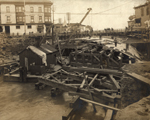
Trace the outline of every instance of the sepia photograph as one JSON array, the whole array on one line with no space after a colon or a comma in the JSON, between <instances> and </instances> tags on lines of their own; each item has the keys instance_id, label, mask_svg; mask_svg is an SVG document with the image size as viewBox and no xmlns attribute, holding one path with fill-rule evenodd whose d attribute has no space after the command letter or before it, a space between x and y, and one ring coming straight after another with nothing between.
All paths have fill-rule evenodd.
<instances>
[{"instance_id":1,"label":"sepia photograph","mask_svg":"<svg viewBox=\"0 0 150 120\"><path fill-rule=\"evenodd\" d=\"M150 0L0 0L0 120L150 120Z\"/></svg>"}]
</instances>

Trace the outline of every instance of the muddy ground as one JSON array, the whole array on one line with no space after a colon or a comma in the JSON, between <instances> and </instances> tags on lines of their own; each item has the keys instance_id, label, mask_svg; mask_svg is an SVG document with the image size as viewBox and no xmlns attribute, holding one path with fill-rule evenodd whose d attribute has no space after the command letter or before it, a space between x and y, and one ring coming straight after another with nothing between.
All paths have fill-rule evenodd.
<instances>
[{"instance_id":1,"label":"muddy ground","mask_svg":"<svg viewBox=\"0 0 150 120\"><path fill-rule=\"evenodd\" d=\"M35 86L34 88L35 83L29 83L9 82L3 82L2 77L0 79L0 120L62 120L62 116L69 108L69 102L73 99L70 95L69 97L67 92L63 92L55 97L51 97L51 87L47 87L42 90L35 90ZM96 113L93 112L93 108L91 104L85 104L85 106L81 108L83 109L78 109L74 115L73 116L71 120L102 120L105 116L105 111L102 107L96 106L96 108L98 112Z\"/></svg>"},{"instance_id":2,"label":"muddy ground","mask_svg":"<svg viewBox=\"0 0 150 120\"><path fill-rule=\"evenodd\" d=\"M123 109L117 112L117 114L115 120L149 120L150 118L150 86L144 83L132 78L128 77L124 77L122 81L121 92L122 96L121 100ZM144 62L136 63L131 65L127 65L123 67L124 70L128 72L133 72L149 79L150 79L150 62L146 61Z\"/></svg>"}]
</instances>

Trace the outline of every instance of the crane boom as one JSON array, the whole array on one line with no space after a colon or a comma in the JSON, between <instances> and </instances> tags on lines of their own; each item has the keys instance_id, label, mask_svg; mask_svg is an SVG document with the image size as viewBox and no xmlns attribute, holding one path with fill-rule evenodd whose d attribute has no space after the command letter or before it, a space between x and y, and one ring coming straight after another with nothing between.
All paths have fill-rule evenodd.
<instances>
[{"instance_id":1,"label":"crane boom","mask_svg":"<svg viewBox=\"0 0 150 120\"><path fill-rule=\"evenodd\" d=\"M82 20L81 20L79 24L81 25L81 24L89 13L92 9L93 8L89 8L86 10L89 10L85 15Z\"/></svg>"},{"instance_id":2,"label":"crane boom","mask_svg":"<svg viewBox=\"0 0 150 120\"><path fill-rule=\"evenodd\" d=\"M81 25L84 20L92 9L93 8L89 8L87 9L88 11L80 22L79 25ZM76 31L74 30L70 36L68 41L69 43L72 36Z\"/></svg>"}]
</instances>

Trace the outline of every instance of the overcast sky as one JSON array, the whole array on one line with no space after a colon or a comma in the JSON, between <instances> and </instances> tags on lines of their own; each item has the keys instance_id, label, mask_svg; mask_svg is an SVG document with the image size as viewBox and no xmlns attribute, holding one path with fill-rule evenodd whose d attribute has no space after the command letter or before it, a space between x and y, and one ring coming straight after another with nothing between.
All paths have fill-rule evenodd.
<instances>
[{"instance_id":1,"label":"overcast sky","mask_svg":"<svg viewBox=\"0 0 150 120\"><path fill-rule=\"evenodd\" d=\"M87 12L87 8L92 8L92 10L90 13L83 22L82 24L86 25L90 25L92 26L94 30L98 30L106 28L125 28L127 25L127 23L129 16L134 14L134 10L133 7L142 4L144 4L146 0L50 0L53 2L54 8L55 13L54 16L55 23L58 23L60 21L57 19L61 18L63 23L65 18L67 22L67 18L66 13L69 12L71 13L71 18L70 23L79 23L86 13Z\"/></svg>"}]
</instances>

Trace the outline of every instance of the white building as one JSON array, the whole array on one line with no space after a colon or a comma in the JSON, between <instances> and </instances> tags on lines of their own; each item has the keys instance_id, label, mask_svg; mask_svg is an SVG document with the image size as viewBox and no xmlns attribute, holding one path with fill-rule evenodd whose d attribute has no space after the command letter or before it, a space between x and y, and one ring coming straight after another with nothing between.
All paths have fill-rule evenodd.
<instances>
[{"instance_id":1,"label":"white building","mask_svg":"<svg viewBox=\"0 0 150 120\"><path fill-rule=\"evenodd\" d=\"M23 35L24 33L29 34L30 32L35 33L45 33L47 29L51 24L51 8L52 2L51 2L48 0L25 0L25 4L24 5L24 0L0 0L0 28L2 28L3 32L7 33L5 34L16 35ZM25 5L25 9L24 7Z\"/></svg>"}]
</instances>

